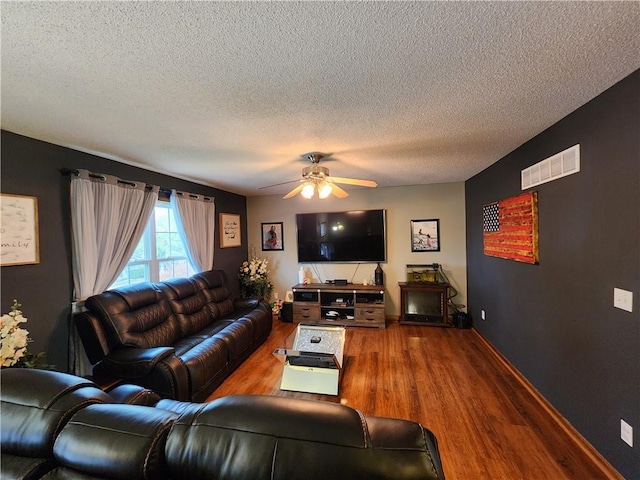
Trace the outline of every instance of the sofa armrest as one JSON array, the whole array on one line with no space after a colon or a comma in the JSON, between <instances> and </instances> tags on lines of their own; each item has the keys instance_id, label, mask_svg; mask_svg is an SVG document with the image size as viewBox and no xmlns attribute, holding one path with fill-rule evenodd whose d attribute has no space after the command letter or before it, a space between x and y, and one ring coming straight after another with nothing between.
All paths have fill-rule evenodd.
<instances>
[{"instance_id":1,"label":"sofa armrest","mask_svg":"<svg viewBox=\"0 0 640 480\"><path fill-rule=\"evenodd\" d=\"M83 343L84 349L91 364L95 364L107 355L110 351L109 343L103 328L100 322L96 316L90 312L82 312L75 314L73 318L79 335Z\"/></svg>"},{"instance_id":2,"label":"sofa armrest","mask_svg":"<svg viewBox=\"0 0 640 480\"><path fill-rule=\"evenodd\" d=\"M145 349L135 348L120 349L112 352L103 359L101 365L105 372L117 377L124 378L137 378L149 375L157 363L168 356L173 355L175 351L173 347L157 347Z\"/></svg>"}]
</instances>

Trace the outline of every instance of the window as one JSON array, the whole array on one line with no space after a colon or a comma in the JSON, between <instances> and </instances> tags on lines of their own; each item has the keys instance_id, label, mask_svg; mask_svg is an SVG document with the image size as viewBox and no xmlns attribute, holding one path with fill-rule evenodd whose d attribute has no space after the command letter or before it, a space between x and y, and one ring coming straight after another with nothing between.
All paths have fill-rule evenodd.
<instances>
[{"instance_id":1,"label":"window","mask_svg":"<svg viewBox=\"0 0 640 480\"><path fill-rule=\"evenodd\" d=\"M157 282L179 277L187 277L197 272L188 260L186 253L186 248L179 235L173 209L170 203L165 201L157 201L154 212L150 219L145 231L136 248L124 269L110 288L114 288L144 282Z\"/></svg>"}]
</instances>

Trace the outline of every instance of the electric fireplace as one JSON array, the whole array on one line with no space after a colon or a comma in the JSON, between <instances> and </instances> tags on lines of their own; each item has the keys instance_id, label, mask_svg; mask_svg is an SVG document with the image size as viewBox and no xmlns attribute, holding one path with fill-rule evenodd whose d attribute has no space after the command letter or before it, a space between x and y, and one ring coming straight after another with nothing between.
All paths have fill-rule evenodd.
<instances>
[{"instance_id":1,"label":"electric fireplace","mask_svg":"<svg viewBox=\"0 0 640 480\"><path fill-rule=\"evenodd\" d=\"M448 316L447 304L448 300L447 294L449 285L445 283L421 284L399 282L401 297L401 307L399 323L403 324L420 325L447 326L452 326Z\"/></svg>"}]
</instances>

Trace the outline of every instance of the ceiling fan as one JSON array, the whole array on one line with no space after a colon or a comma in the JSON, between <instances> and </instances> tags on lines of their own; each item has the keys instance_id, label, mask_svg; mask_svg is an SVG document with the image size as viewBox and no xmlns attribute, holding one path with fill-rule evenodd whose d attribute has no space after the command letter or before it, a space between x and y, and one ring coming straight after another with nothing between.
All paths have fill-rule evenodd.
<instances>
[{"instance_id":1,"label":"ceiling fan","mask_svg":"<svg viewBox=\"0 0 640 480\"><path fill-rule=\"evenodd\" d=\"M316 152L311 152L300 156L312 162L312 166L303 168L301 179L289 181L262 187L260 189L297 182L301 182L298 186L283 197L283 199L288 199L293 197L299 193L304 197L310 199L317 192L319 198L325 198L332 194L339 198L344 198L348 196L347 192L336 184L343 184L370 187L377 187L377 182L370 180L365 180L341 177L330 176L328 168L319 166L319 162L324 158L329 158L331 154Z\"/></svg>"}]
</instances>

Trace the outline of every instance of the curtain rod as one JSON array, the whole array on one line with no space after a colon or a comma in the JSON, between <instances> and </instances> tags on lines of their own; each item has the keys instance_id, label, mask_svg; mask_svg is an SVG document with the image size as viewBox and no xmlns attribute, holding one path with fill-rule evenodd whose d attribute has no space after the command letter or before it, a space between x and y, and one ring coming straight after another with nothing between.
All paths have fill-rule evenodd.
<instances>
[{"instance_id":1,"label":"curtain rod","mask_svg":"<svg viewBox=\"0 0 640 480\"><path fill-rule=\"evenodd\" d=\"M212 201L215 199L212 197L198 194L194 194L186 192L176 191L177 196L183 196L187 195L188 197L193 199L197 199L201 196L204 201Z\"/></svg>"},{"instance_id":2,"label":"curtain rod","mask_svg":"<svg viewBox=\"0 0 640 480\"><path fill-rule=\"evenodd\" d=\"M75 169L62 168L60 171L62 175L74 175L79 176L79 170ZM166 196L170 196L172 190L163 187L159 187L159 193L165 194ZM133 182L122 180L118 178L116 182L124 184L134 187L137 185ZM89 173L89 177L105 180L105 177L102 175L93 173ZM151 186L147 186L146 189L151 189Z\"/></svg>"}]
</instances>

